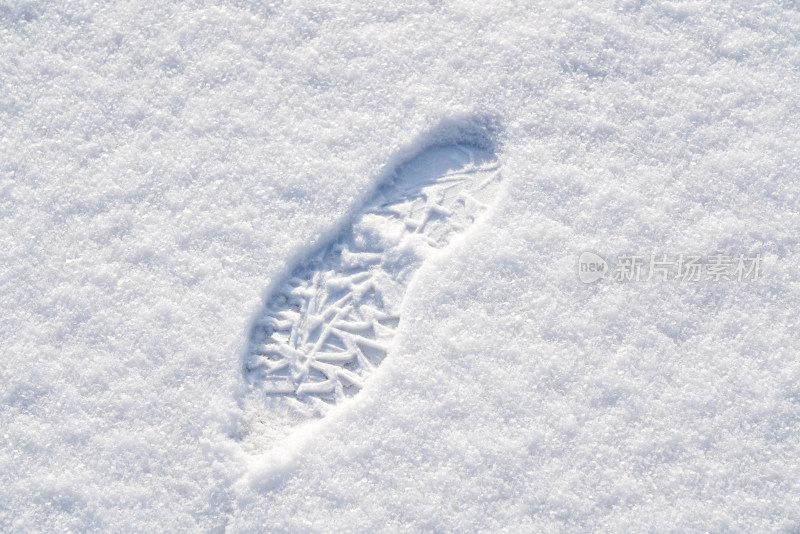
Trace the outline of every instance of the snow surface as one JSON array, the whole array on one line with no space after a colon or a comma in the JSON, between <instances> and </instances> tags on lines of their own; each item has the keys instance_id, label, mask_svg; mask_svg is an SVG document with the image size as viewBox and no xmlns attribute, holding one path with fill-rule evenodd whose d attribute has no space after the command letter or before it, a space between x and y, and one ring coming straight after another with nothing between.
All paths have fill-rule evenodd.
<instances>
[{"instance_id":1,"label":"snow surface","mask_svg":"<svg viewBox=\"0 0 800 534\"><path fill-rule=\"evenodd\" d=\"M800 11L793 1L443 2L212 1L99 3L7 0L0 10L0 531L50 531L274 531L743 532L800 530L800 405L798 234L800 230ZM365 199L388 170L428 144L438 124L478 119L495 121L504 192L482 221L425 264L409 286L392 352L358 396L258 453L241 441L245 385L239 362L267 288ZM740 253L764 257L762 279L740 283L579 283L574 262L585 249L602 254Z\"/></svg>"}]
</instances>

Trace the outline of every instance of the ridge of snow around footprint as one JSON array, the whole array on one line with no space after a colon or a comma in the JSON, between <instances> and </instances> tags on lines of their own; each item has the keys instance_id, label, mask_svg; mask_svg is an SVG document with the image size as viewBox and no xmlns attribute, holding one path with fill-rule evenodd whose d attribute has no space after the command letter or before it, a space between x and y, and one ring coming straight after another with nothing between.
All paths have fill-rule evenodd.
<instances>
[{"instance_id":1,"label":"ridge of snow around footprint","mask_svg":"<svg viewBox=\"0 0 800 534\"><path fill-rule=\"evenodd\" d=\"M384 359L400 318L398 314L408 283L424 260L470 226L494 199L500 180L499 166L494 155L488 150L467 144L434 145L397 168L393 175L356 214L348 225L326 245L298 263L289 276L271 295L251 331L243 373L253 392L270 405L282 402L291 404L305 412L323 412L328 406L357 393L373 371Z\"/></svg>"}]
</instances>

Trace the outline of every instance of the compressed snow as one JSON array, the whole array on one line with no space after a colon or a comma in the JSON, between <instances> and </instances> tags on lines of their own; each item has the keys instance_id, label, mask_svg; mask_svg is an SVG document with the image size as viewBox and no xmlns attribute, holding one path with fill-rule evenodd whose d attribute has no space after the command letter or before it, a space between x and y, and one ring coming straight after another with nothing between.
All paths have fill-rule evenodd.
<instances>
[{"instance_id":1,"label":"compressed snow","mask_svg":"<svg viewBox=\"0 0 800 534\"><path fill-rule=\"evenodd\" d=\"M800 527L800 406L798 231L800 227L799 122L800 12L792 2L722 3L707 1L539 2L258 2L201 0L182 3L6 2L0 13L0 531L479 531L797 531ZM272 283L361 204L389 170L430 143L438 124L480 117L495 121L503 191L484 219L423 265L409 286L391 353L358 396L258 452L241 440L246 392L241 366L250 327ZM764 258L760 279L740 282L579 282L575 263L584 250L603 255L742 254Z\"/></svg>"}]
</instances>

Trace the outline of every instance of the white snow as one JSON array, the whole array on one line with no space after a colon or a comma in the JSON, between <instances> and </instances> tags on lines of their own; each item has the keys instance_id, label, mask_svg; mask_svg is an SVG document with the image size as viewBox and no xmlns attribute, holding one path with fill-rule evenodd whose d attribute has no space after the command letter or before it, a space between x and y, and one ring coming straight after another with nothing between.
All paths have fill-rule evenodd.
<instances>
[{"instance_id":1,"label":"white snow","mask_svg":"<svg viewBox=\"0 0 800 534\"><path fill-rule=\"evenodd\" d=\"M483 531L533 532L800 531L800 276L797 269L800 228L800 12L793 2L638 1L582 2L370 2L199 0L182 3L6 1L0 9L0 531L196 532ZM333 233L394 167L434 140L437 125L477 117L494 120L504 189L483 220L425 263L409 286L391 353L357 396L258 452L241 441L245 387L240 364L250 326L269 290L302 255ZM741 282L579 282L574 265L584 250L611 257L623 254L745 254L764 258L761 279Z\"/></svg>"}]
</instances>

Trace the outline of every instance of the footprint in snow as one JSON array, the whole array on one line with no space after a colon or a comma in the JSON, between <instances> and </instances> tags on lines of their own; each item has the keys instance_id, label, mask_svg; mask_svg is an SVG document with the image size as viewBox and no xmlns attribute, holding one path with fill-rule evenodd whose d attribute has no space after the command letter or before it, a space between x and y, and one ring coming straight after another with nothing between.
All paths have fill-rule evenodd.
<instances>
[{"instance_id":1,"label":"footprint in snow","mask_svg":"<svg viewBox=\"0 0 800 534\"><path fill-rule=\"evenodd\" d=\"M289 275L270 295L251 330L248 348L243 364L244 377L249 386L248 397L279 411L291 410L304 416L322 414L333 405L358 393L374 371L387 356L395 330L402 319L399 312L409 282L426 259L448 245L452 238L468 229L494 200L501 180L498 163L489 143L475 143L475 136L466 136L466 142L434 143L395 169L367 202L355 211L348 224L331 240L297 263Z\"/></svg>"}]
</instances>

